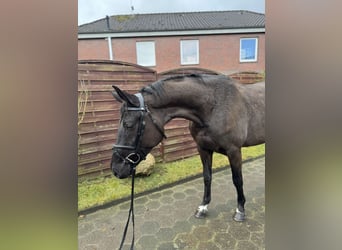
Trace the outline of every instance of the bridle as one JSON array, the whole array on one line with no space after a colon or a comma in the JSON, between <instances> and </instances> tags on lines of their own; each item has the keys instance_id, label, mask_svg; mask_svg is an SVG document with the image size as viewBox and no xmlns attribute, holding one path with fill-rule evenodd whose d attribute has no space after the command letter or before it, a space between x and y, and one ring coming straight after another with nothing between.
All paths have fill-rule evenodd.
<instances>
[{"instance_id":1,"label":"bridle","mask_svg":"<svg viewBox=\"0 0 342 250\"><path fill-rule=\"evenodd\" d=\"M113 149L113 155L115 154L126 163L130 165L130 169L132 177L131 199L131 203L128 217L119 249L122 249L125 240L130 219L132 214L133 233L131 247L132 250L134 246L134 229L135 225L134 218L134 180L136 168L137 164L142 160L146 158L146 152L143 151L141 145L142 139L144 132L146 124L144 118L148 115L151 119L152 122L161 135L166 139L166 135L156 122L148 108L144 103L144 99L141 93L135 94L139 101L139 107L127 107L126 111L133 112L140 112L139 122L137 134L134 145L132 146L128 145L124 145L114 144ZM134 152L129 154L125 157L121 155L117 149L133 150ZM112 158L111 167L113 162L113 156Z\"/></svg>"},{"instance_id":2,"label":"bridle","mask_svg":"<svg viewBox=\"0 0 342 250\"><path fill-rule=\"evenodd\" d=\"M138 163L146 158L146 152L143 151L141 145L146 123L145 122L145 118L147 114L156 128L159 132L165 139L167 138L162 128L158 125L156 121L153 117L147 105L144 104L144 99L141 93L135 94L139 101L139 107L127 107L126 111L131 112L138 112L140 113L138 129L136 138L133 146L129 145L125 145L113 144L113 154L115 154L126 163L131 166L131 172L135 168ZM129 154L125 157L121 155L117 149L133 150L134 152Z\"/></svg>"},{"instance_id":3,"label":"bridle","mask_svg":"<svg viewBox=\"0 0 342 250\"><path fill-rule=\"evenodd\" d=\"M113 147L113 154L115 154L126 163L130 165L131 166L131 170L132 172L134 166L134 169L141 159L145 159L146 155L141 150L141 143L145 127L145 122L144 118L145 118L147 112L144 104L144 100L141 94L139 92L138 94L134 94L138 97L139 101L139 107L127 107L126 111L130 112L135 111L133 112L138 112L140 113L138 129L137 134L134 145L133 146L129 145L124 145L114 144ZM123 157L117 149L135 150L134 151L125 157Z\"/></svg>"}]
</instances>

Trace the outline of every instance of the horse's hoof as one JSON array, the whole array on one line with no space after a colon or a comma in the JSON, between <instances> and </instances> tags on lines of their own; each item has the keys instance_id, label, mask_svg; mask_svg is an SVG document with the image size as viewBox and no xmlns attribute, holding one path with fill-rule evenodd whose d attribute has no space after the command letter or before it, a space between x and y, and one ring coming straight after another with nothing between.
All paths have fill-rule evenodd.
<instances>
[{"instance_id":1,"label":"horse's hoof","mask_svg":"<svg viewBox=\"0 0 342 250\"><path fill-rule=\"evenodd\" d=\"M194 215L196 217L194 218L201 219L205 218L207 214L198 210L197 210Z\"/></svg>"},{"instance_id":2,"label":"horse's hoof","mask_svg":"<svg viewBox=\"0 0 342 250\"><path fill-rule=\"evenodd\" d=\"M238 222L242 222L245 221L245 213L243 212L241 212L238 210L237 209L234 215L233 219Z\"/></svg>"},{"instance_id":3,"label":"horse's hoof","mask_svg":"<svg viewBox=\"0 0 342 250\"><path fill-rule=\"evenodd\" d=\"M196 211L194 215L196 218L200 218L201 219L206 217L208 210L208 205L200 205Z\"/></svg>"}]
</instances>

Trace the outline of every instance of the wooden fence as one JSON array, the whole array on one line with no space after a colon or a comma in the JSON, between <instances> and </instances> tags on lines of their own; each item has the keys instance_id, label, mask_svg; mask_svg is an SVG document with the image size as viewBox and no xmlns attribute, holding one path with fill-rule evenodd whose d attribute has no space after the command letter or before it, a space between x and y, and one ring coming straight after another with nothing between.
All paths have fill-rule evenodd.
<instances>
[{"instance_id":1,"label":"wooden fence","mask_svg":"<svg viewBox=\"0 0 342 250\"><path fill-rule=\"evenodd\" d=\"M232 78L236 80L241 83L246 84L250 84L262 81L264 81L265 77L265 75L261 73L256 72L252 72L248 71L249 72L239 72L229 75Z\"/></svg>"},{"instance_id":2,"label":"wooden fence","mask_svg":"<svg viewBox=\"0 0 342 250\"><path fill-rule=\"evenodd\" d=\"M122 89L132 93L138 92L141 88L157 80L176 75L182 75L192 73L203 73L217 75L217 72L205 69L197 68L182 68L168 71L157 74L154 70L130 63L114 61L79 61L78 68L78 101L79 107L78 120L78 174L80 180L91 177L110 175L110 162L112 154L112 147L116 139L120 116L119 111L121 104L112 97L111 91L113 90L112 85L116 85ZM157 162L168 162L189 157L197 154L196 146L189 132L189 121L182 119L174 119L165 126L165 132L168 138L164 140L156 147L151 151ZM245 79L246 72L243 72L244 75L236 74L232 77L238 80ZM247 74L248 81L252 80L251 74Z\"/></svg>"}]
</instances>

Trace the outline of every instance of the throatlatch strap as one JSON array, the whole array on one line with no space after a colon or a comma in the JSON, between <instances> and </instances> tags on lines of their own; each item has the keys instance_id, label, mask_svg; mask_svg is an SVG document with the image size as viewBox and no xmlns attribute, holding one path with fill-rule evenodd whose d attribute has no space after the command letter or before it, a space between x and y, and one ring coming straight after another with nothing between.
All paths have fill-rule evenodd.
<instances>
[{"instance_id":1,"label":"throatlatch strap","mask_svg":"<svg viewBox=\"0 0 342 250\"><path fill-rule=\"evenodd\" d=\"M132 173L132 180L131 197L131 201L129 213L125 228L122 239L119 249L120 250L122 249L126 236L128 227L130 220L132 214L132 219L133 231L132 240L130 249L133 250L134 248L134 244L135 232L134 234L135 229L134 212L134 183L136 168L136 166L133 166Z\"/></svg>"}]
</instances>

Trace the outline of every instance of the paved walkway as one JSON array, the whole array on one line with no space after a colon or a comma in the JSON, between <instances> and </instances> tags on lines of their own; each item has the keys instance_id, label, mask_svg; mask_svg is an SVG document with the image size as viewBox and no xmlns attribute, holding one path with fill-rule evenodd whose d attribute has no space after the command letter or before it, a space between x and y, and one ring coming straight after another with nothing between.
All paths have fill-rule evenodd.
<instances>
[{"instance_id":1,"label":"paved walkway","mask_svg":"<svg viewBox=\"0 0 342 250\"><path fill-rule=\"evenodd\" d=\"M208 216L204 219L196 219L193 215L201 201L203 192L203 179L199 178L179 185L137 198L135 202L135 250L146 250L201 249L205 250L226 249L239 249L243 250L256 249L265 249L264 240L265 198L264 186L265 182L265 157L245 163L243 168L245 197L247 201L245 206L247 218L245 222L235 222L232 218L236 205L236 195L229 168L214 174L213 173L212 193L212 200L209 206ZM107 250L118 249L128 215L129 201L106 209L99 210L79 219L78 224L79 231L78 236L79 250ZM129 249L132 233L130 224L125 243L124 249Z\"/></svg>"}]
</instances>

